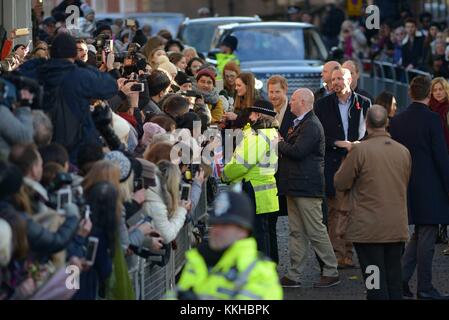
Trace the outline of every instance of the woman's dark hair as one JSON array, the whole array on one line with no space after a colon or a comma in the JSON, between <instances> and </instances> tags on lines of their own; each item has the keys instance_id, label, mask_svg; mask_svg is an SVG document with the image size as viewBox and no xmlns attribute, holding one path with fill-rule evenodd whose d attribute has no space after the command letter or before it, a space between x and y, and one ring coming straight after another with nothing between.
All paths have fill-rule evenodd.
<instances>
[{"instance_id":1,"label":"woman's dark hair","mask_svg":"<svg viewBox=\"0 0 449 320\"><path fill-rule=\"evenodd\" d=\"M169 55L169 61L175 65L184 58L184 55L182 53L174 52L170 54Z\"/></svg>"},{"instance_id":2,"label":"woman's dark hair","mask_svg":"<svg viewBox=\"0 0 449 320\"><path fill-rule=\"evenodd\" d=\"M115 243L118 232L118 226L119 216L118 212L121 208L117 208L117 202L116 200L119 195L118 192L113 185L108 182L99 182L94 185L87 191L86 200L90 207L91 211L91 216L93 228L91 233L96 234L100 233L104 235L106 239L106 245L111 257L114 255Z\"/></svg>"},{"instance_id":3,"label":"woman's dark hair","mask_svg":"<svg viewBox=\"0 0 449 320\"><path fill-rule=\"evenodd\" d=\"M167 131L165 132L171 132L173 128L176 128L176 123L172 118L168 116L163 114L159 114L152 117L147 121L145 122L150 122L158 124L161 127Z\"/></svg>"},{"instance_id":4,"label":"woman's dark hair","mask_svg":"<svg viewBox=\"0 0 449 320\"><path fill-rule=\"evenodd\" d=\"M39 159L39 152L35 144L17 144L12 147L9 157L9 161L19 167L23 175L27 175L31 169Z\"/></svg>"},{"instance_id":5,"label":"woman's dark hair","mask_svg":"<svg viewBox=\"0 0 449 320\"><path fill-rule=\"evenodd\" d=\"M52 184L52 182L54 182L58 174L64 172L64 167L59 164L55 162L49 162L44 165L43 170L41 182L42 186L44 186L47 190Z\"/></svg>"},{"instance_id":6,"label":"woman's dark hair","mask_svg":"<svg viewBox=\"0 0 449 320\"><path fill-rule=\"evenodd\" d=\"M103 159L104 157L102 146L98 144L92 144L86 143L81 145L78 153L77 160L78 167L80 170L79 175L84 176L88 172L94 163Z\"/></svg>"},{"instance_id":7,"label":"woman's dark hair","mask_svg":"<svg viewBox=\"0 0 449 320\"><path fill-rule=\"evenodd\" d=\"M0 211L0 218L4 219L10 226L12 230L13 237L12 241L13 245L12 259L21 260L27 257L29 249L29 244L27 238L27 227L26 220L22 218L20 214L11 206Z\"/></svg>"},{"instance_id":8,"label":"woman's dark hair","mask_svg":"<svg viewBox=\"0 0 449 320\"><path fill-rule=\"evenodd\" d=\"M387 91L383 91L376 97L374 105L375 104L379 105L383 107L387 110L388 115L390 115L392 111L392 106L394 95L391 93Z\"/></svg>"},{"instance_id":9,"label":"woman's dark hair","mask_svg":"<svg viewBox=\"0 0 449 320\"><path fill-rule=\"evenodd\" d=\"M67 151L62 145L55 143L51 143L50 145L41 147L39 148L39 152L42 158L43 162L43 164L46 164L50 162L54 162L60 164L58 165L65 166L69 161L69 156Z\"/></svg>"},{"instance_id":10,"label":"woman's dark hair","mask_svg":"<svg viewBox=\"0 0 449 320\"><path fill-rule=\"evenodd\" d=\"M193 73L192 72L191 67L193 63L193 62L197 61L201 63L202 64L206 63L204 61L204 60L198 57L195 57L191 59L188 63L186 69L186 74L192 77L193 77Z\"/></svg>"},{"instance_id":11,"label":"woman's dark hair","mask_svg":"<svg viewBox=\"0 0 449 320\"><path fill-rule=\"evenodd\" d=\"M188 112L183 115L178 117L176 120L176 124L177 128L182 129L189 129L191 133L192 137L193 136L193 132L194 124L195 121L201 122L201 120L200 116L193 112Z\"/></svg>"},{"instance_id":12,"label":"woman's dark hair","mask_svg":"<svg viewBox=\"0 0 449 320\"><path fill-rule=\"evenodd\" d=\"M155 70L151 72L151 73L147 78L148 85L149 89L149 93L150 97L156 96L157 95L161 92L165 90L169 87L171 83L169 77L162 71L158 70Z\"/></svg>"},{"instance_id":13,"label":"woman's dark hair","mask_svg":"<svg viewBox=\"0 0 449 320\"><path fill-rule=\"evenodd\" d=\"M115 111L121 113L125 113L127 112L131 109L131 105L128 99L126 99L122 101L117 108L117 111Z\"/></svg>"},{"instance_id":14,"label":"woman's dark hair","mask_svg":"<svg viewBox=\"0 0 449 320\"><path fill-rule=\"evenodd\" d=\"M175 94L170 97L166 99L162 105L162 110L167 114L175 119L183 115L188 112L189 108L189 101L181 95Z\"/></svg>"},{"instance_id":15,"label":"woman's dark hair","mask_svg":"<svg viewBox=\"0 0 449 320\"><path fill-rule=\"evenodd\" d=\"M241 72L237 77L237 79L239 79L245 84L246 88L246 92L244 96L242 97L236 96L235 106L234 104L235 110L236 110L240 111L251 106L253 106L256 98L255 81L255 77L253 73L249 72Z\"/></svg>"},{"instance_id":16,"label":"woman's dark hair","mask_svg":"<svg viewBox=\"0 0 449 320\"><path fill-rule=\"evenodd\" d=\"M172 40L172 35L170 31L166 29L161 29L158 33L157 35L167 40L167 41Z\"/></svg>"},{"instance_id":17,"label":"woman's dark hair","mask_svg":"<svg viewBox=\"0 0 449 320\"><path fill-rule=\"evenodd\" d=\"M168 40L165 46L165 51L168 52L170 51L169 48L174 45L178 46L178 47L180 50L181 53L184 49L184 47L182 43L178 40L170 39L172 40Z\"/></svg>"}]
</instances>

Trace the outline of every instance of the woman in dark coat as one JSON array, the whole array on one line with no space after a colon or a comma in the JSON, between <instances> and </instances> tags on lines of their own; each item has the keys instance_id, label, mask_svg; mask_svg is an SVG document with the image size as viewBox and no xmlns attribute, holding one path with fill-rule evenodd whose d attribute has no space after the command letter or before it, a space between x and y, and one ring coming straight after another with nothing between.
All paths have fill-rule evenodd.
<instances>
[{"instance_id":1,"label":"woman in dark coat","mask_svg":"<svg viewBox=\"0 0 449 320\"><path fill-rule=\"evenodd\" d=\"M433 79L431 87L431 99L429 105L430 109L435 112L439 114L443 129L446 145L449 152L449 128L448 124L449 102L449 84L446 79L440 77ZM444 243L448 242L447 231L447 225L442 225L439 230L437 242ZM445 254L449 254L449 248L445 250Z\"/></svg>"},{"instance_id":2,"label":"woman in dark coat","mask_svg":"<svg viewBox=\"0 0 449 320\"><path fill-rule=\"evenodd\" d=\"M249 123L249 117L251 113L248 108L252 107L256 99L255 78L253 74L249 72L241 72L238 76L235 82L236 88L236 95L234 105L234 112L226 112L223 117L226 119L226 128L237 129L242 129L245 125Z\"/></svg>"}]
</instances>

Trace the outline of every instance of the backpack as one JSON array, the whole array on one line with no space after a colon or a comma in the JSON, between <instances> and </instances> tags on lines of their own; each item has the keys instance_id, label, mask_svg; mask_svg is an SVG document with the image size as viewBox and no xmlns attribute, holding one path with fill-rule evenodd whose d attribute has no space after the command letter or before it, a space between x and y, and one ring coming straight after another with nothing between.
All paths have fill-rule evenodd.
<instances>
[{"instance_id":1,"label":"backpack","mask_svg":"<svg viewBox=\"0 0 449 320\"><path fill-rule=\"evenodd\" d=\"M72 150L82 139L84 134L83 125L86 115L84 115L82 119L78 119L69 107L63 94L62 85L60 85L50 90L49 90L45 100L44 109L51 119L53 126L53 142L60 144L68 150Z\"/></svg>"}]
</instances>

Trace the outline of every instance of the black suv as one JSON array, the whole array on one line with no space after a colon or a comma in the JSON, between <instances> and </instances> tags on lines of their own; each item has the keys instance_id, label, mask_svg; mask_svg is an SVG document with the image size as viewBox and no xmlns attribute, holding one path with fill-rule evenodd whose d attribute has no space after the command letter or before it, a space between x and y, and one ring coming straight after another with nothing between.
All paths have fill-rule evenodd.
<instances>
[{"instance_id":1,"label":"black suv","mask_svg":"<svg viewBox=\"0 0 449 320\"><path fill-rule=\"evenodd\" d=\"M240 61L242 71L252 71L258 80L262 81L266 86L266 80L273 75L283 75L289 82L289 95L299 88L308 88L313 91L320 88L322 66L327 57L327 51L320 35L316 27L310 24L285 22L258 22L247 24L236 24L224 25L217 28L212 45L216 49L210 52L208 61L214 63L214 56L223 38L230 34L238 38L238 46L235 53Z\"/></svg>"}]
</instances>

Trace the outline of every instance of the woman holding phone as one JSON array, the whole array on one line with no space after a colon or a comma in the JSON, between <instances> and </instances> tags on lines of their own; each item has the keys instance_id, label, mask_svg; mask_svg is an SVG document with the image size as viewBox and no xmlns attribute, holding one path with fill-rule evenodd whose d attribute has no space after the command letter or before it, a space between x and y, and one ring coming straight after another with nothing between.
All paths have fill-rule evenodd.
<instances>
[{"instance_id":1,"label":"woman holding phone","mask_svg":"<svg viewBox=\"0 0 449 320\"><path fill-rule=\"evenodd\" d=\"M176 239L177 235L183 226L185 221L187 212L191 209L191 201L181 201L179 188L181 179L181 174L178 166L167 160L162 160L157 164L158 172L156 175L156 186L152 186L145 190L145 200L143 206L144 212L152 218L154 226L160 233L165 243L169 243Z\"/></svg>"}]
</instances>

